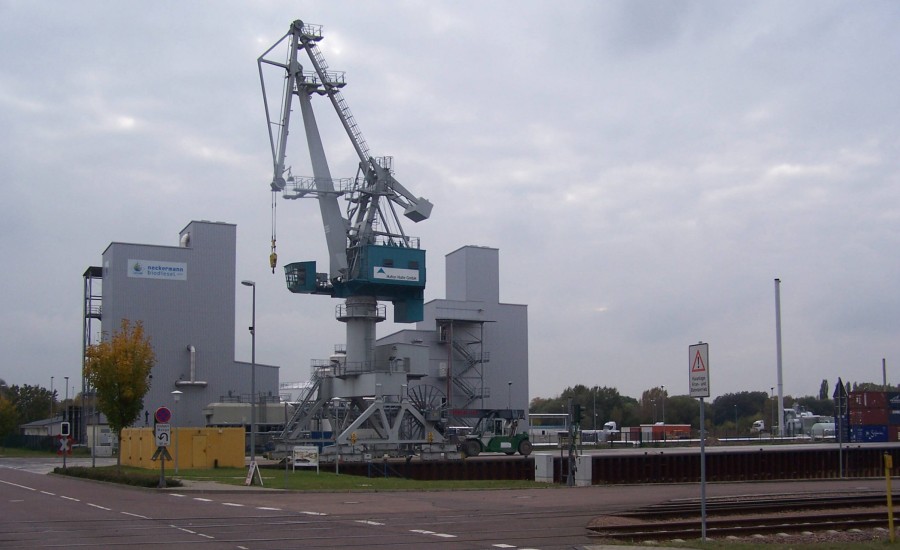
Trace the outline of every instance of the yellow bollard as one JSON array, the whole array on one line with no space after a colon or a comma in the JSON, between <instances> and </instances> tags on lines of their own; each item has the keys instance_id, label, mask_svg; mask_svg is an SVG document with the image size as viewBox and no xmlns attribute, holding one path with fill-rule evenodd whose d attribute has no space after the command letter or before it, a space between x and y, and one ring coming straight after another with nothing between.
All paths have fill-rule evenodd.
<instances>
[{"instance_id":1,"label":"yellow bollard","mask_svg":"<svg viewBox=\"0 0 900 550\"><path fill-rule=\"evenodd\" d=\"M888 523L891 543L895 543L894 517L893 513L892 496L891 475L891 471L893 467L892 455L885 453L884 458L885 475L886 479L887 493Z\"/></svg>"}]
</instances>

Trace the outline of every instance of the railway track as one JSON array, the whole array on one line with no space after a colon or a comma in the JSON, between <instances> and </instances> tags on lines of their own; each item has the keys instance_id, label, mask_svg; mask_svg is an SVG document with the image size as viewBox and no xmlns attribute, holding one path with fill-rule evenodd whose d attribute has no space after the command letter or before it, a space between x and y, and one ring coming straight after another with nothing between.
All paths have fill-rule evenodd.
<instances>
[{"instance_id":1,"label":"railway track","mask_svg":"<svg viewBox=\"0 0 900 550\"><path fill-rule=\"evenodd\" d=\"M888 522L885 496L873 493L844 495L770 495L708 499L707 504L706 536L714 538L733 537L746 537L784 533L790 534L863 529L887 528ZM701 538L700 500L674 501L596 519L588 527L592 537L605 539L638 541L642 540L687 539Z\"/></svg>"}]
</instances>

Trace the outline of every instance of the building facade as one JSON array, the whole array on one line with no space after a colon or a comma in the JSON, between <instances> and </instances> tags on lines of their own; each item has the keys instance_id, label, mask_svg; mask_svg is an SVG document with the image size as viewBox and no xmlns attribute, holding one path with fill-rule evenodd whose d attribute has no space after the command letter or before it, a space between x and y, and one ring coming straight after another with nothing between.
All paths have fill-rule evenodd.
<instances>
[{"instance_id":1,"label":"building facade","mask_svg":"<svg viewBox=\"0 0 900 550\"><path fill-rule=\"evenodd\" d=\"M135 425L152 425L154 413L159 407L166 406L173 411L173 424L177 426L202 426L206 424L204 410L208 404L221 401L250 402L251 363L235 361L236 225L221 222L193 221L180 232L177 246L168 246L112 242L103 253L101 307L85 307L86 317L101 318L104 336L120 329L120 321L141 322L155 352L156 362L151 374L151 387L144 399L144 412ZM262 399L278 399L278 366L256 365L256 388ZM181 392L176 403L176 390Z\"/></svg>"},{"instance_id":2,"label":"building facade","mask_svg":"<svg viewBox=\"0 0 900 550\"><path fill-rule=\"evenodd\" d=\"M404 360L408 354L411 358L411 372L417 380L410 382L410 393L417 399L430 402L443 398L449 411L464 409L519 409L527 412L529 401L528 372L528 329L526 305L501 303L500 298L499 269L499 252L497 248L466 246L445 255L446 298L431 301L425 304L423 320L412 330L404 330L379 339L375 356ZM423 354L428 358L424 361L415 359Z\"/></svg>"}]
</instances>

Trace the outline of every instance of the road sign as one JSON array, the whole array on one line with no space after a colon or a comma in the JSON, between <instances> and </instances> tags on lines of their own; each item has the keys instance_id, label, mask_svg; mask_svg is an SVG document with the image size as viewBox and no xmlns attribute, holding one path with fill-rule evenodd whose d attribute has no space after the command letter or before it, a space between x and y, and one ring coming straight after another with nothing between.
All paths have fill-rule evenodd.
<instances>
[{"instance_id":1,"label":"road sign","mask_svg":"<svg viewBox=\"0 0 900 550\"><path fill-rule=\"evenodd\" d=\"M848 408L848 396L844 384L839 376L838 381L832 396L834 400L836 411L838 416L846 416Z\"/></svg>"},{"instance_id":2,"label":"road sign","mask_svg":"<svg viewBox=\"0 0 900 550\"><path fill-rule=\"evenodd\" d=\"M159 423L155 425L155 435L156 443L157 447L165 447L169 446L171 439L171 425L166 423Z\"/></svg>"},{"instance_id":3,"label":"road sign","mask_svg":"<svg viewBox=\"0 0 900 550\"><path fill-rule=\"evenodd\" d=\"M72 437L68 435L63 435L61 434L56 436L59 446L57 453L59 455L72 455L72 448L74 441Z\"/></svg>"},{"instance_id":4,"label":"road sign","mask_svg":"<svg viewBox=\"0 0 900 550\"><path fill-rule=\"evenodd\" d=\"M689 346L689 379L690 397L708 398L710 396L709 373L708 344L701 343Z\"/></svg>"},{"instance_id":5,"label":"road sign","mask_svg":"<svg viewBox=\"0 0 900 550\"><path fill-rule=\"evenodd\" d=\"M156 422L165 424L170 422L172 415L171 411L166 407L159 407L155 412L154 418Z\"/></svg>"},{"instance_id":6,"label":"road sign","mask_svg":"<svg viewBox=\"0 0 900 550\"><path fill-rule=\"evenodd\" d=\"M168 451L166 447L158 446L154 454L152 455L151 460L155 461L161 458L164 461L169 460L167 461L172 461L172 458Z\"/></svg>"}]
</instances>

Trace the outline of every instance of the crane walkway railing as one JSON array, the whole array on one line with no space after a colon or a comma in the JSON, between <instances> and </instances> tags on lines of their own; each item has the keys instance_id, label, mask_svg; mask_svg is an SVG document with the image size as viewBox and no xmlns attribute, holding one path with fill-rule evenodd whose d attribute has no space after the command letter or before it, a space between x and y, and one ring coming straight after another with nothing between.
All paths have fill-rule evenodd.
<instances>
[{"instance_id":1,"label":"crane walkway railing","mask_svg":"<svg viewBox=\"0 0 900 550\"><path fill-rule=\"evenodd\" d=\"M338 110L340 117L344 123L358 149L362 161L367 161L369 157L369 147L346 101L343 97L338 88L330 85L326 82L328 93L333 99ZM328 67L327 63L321 51L314 42L308 41L304 45L309 54L311 60L314 64L320 74L324 74Z\"/></svg>"}]
</instances>

